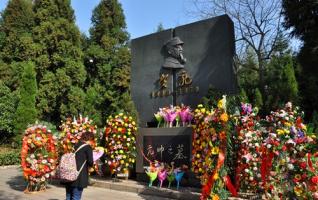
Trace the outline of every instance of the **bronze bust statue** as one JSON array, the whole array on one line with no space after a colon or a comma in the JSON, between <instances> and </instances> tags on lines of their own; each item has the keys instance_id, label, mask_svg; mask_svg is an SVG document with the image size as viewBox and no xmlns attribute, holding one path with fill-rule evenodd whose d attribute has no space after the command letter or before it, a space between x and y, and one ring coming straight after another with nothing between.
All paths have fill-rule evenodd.
<instances>
[{"instance_id":1,"label":"bronze bust statue","mask_svg":"<svg viewBox=\"0 0 318 200\"><path fill-rule=\"evenodd\" d=\"M183 46L184 42L178 37L173 37L173 38L167 41L164 46L165 50L166 50L167 56L164 61L163 67L165 68L169 68L176 69L184 68L184 63L185 65L186 60L183 55Z\"/></svg>"}]
</instances>

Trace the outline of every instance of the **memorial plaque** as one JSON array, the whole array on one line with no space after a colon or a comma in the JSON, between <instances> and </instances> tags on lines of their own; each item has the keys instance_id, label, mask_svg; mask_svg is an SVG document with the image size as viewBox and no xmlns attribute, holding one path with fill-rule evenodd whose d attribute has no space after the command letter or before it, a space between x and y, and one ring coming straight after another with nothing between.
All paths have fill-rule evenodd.
<instances>
[{"instance_id":1,"label":"memorial plaque","mask_svg":"<svg viewBox=\"0 0 318 200\"><path fill-rule=\"evenodd\" d=\"M190 167L191 155L191 146L192 128L188 127L181 127L179 128L140 128L138 131L137 141L138 145L137 152L137 159L136 172L140 173L144 172L144 166L149 166L149 161L153 162L156 160L165 163L169 164L174 161L176 167L182 166L183 163Z\"/></svg>"},{"instance_id":2,"label":"memorial plaque","mask_svg":"<svg viewBox=\"0 0 318 200\"><path fill-rule=\"evenodd\" d=\"M149 122L154 120L153 114L161 107L184 104L193 108L200 102L201 98L207 94L209 87L213 87L227 94L232 94L237 92L237 82L233 62L235 48L234 43L234 32L233 23L227 15L217 17L200 21L149 35L132 40L131 46L132 50L131 92L131 95L139 115L140 127L149 127ZM173 54L168 47L173 45L180 50L183 54L178 61L173 60Z\"/></svg>"},{"instance_id":3,"label":"memorial plaque","mask_svg":"<svg viewBox=\"0 0 318 200\"><path fill-rule=\"evenodd\" d=\"M190 165L190 156L191 158L190 145L191 147L190 141L191 139L189 135L183 135L173 136L170 135L166 136L144 136L143 140L144 144L143 152L145 156L153 161L156 160L164 163L168 163L174 162L176 166L182 166L182 164ZM149 165L149 163L145 158L143 165Z\"/></svg>"}]
</instances>

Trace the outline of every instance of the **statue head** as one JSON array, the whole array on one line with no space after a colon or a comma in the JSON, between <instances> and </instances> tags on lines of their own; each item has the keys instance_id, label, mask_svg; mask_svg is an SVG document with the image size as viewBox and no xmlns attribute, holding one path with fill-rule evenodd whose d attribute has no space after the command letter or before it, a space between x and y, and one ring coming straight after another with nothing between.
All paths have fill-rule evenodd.
<instances>
[{"instance_id":1,"label":"statue head","mask_svg":"<svg viewBox=\"0 0 318 200\"><path fill-rule=\"evenodd\" d=\"M165 62L163 65L163 67L168 68L183 68L186 61L186 60L183 55L183 46L184 42L178 37L173 37L173 38L167 41L164 46L168 56L167 57L165 60Z\"/></svg>"}]
</instances>

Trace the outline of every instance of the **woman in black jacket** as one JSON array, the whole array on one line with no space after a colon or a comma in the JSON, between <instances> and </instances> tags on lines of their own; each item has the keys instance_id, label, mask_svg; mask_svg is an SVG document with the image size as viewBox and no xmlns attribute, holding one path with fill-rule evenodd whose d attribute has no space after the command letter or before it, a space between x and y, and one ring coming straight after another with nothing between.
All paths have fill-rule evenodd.
<instances>
[{"instance_id":1,"label":"woman in black jacket","mask_svg":"<svg viewBox=\"0 0 318 200\"><path fill-rule=\"evenodd\" d=\"M80 173L76 181L65 183L66 191L66 200L80 200L82 195L83 189L87 187L88 185L88 177L89 177L88 173L89 167L93 167L93 154L92 149L90 145L86 145L79 149L80 150L76 152L76 160L77 170L79 171L82 165L84 164L82 171ZM83 133L82 133L80 141L76 144L75 145L75 151L81 146L87 142L88 141L94 138L94 137L93 133L89 132L85 132ZM84 165L85 160L86 162Z\"/></svg>"}]
</instances>

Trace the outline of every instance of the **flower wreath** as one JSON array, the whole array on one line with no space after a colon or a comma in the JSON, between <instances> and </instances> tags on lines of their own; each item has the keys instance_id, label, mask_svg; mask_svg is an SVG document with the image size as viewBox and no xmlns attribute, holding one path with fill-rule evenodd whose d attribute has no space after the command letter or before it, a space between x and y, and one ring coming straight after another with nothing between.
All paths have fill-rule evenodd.
<instances>
[{"instance_id":1,"label":"flower wreath","mask_svg":"<svg viewBox=\"0 0 318 200\"><path fill-rule=\"evenodd\" d=\"M56 149L56 142L50 130L47 130L47 127L42 125L35 125L26 129L23 139L22 143L21 158L21 165L23 172L23 177L29 182L25 191L28 192L44 190L46 187L46 183L47 179L54 175L56 167L58 155Z\"/></svg>"},{"instance_id":2,"label":"flower wreath","mask_svg":"<svg viewBox=\"0 0 318 200\"><path fill-rule=\"evenodd\" d=\"M122 113L120 113L114 117L110 115L107 120L105 131L106 149L106 154L108 158L108 163L111 169L111 174L118 173L122 173L127 172L129 168L132 168L136 158L136 134L137 130L136 123L131 116L128 116Z\"/></svg>"}]
</instances>

